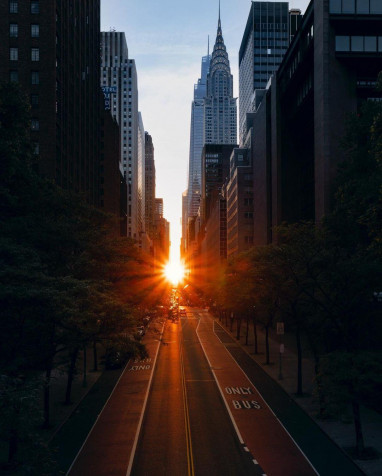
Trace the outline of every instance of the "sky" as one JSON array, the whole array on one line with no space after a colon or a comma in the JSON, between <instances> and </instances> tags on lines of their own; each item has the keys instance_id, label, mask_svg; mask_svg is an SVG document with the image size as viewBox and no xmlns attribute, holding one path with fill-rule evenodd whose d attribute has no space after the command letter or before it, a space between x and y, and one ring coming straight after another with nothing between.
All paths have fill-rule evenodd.
<instances>
[{"instance_id":1,"label":"sky","mask_svg":"<svg viewBox=\"0 0 382 476\"><path fill-rule=\"evenodd\" d=\"M215 43L218 18L218 0L101 0L101 31L115 30L125 32L129 57L136 60L138 79L139 108L141 112L145 129L153 138L156 169L156 197L164 199L164 217L170 221L171 233L171 258L178 259L181 234L182 194L187 188L190 133L191 105L194 85L200 76L201 58L207 54L208 34L210 38L210 51ZM224 41L228 51L234 82L234 96L238 97L238 53L251 5L251 0L221 0L221 18ZM289 8L298 8L304 13L310 0L289 0Z\"/></svg>"}]
</instances>

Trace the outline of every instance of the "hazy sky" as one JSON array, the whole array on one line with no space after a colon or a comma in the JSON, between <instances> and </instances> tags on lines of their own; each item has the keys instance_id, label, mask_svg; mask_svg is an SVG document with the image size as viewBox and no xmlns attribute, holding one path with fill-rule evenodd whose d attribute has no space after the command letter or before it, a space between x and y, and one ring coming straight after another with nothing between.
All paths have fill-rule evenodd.
<instances>
[{"instance_id":1,"label":"hazy sky","mask_svg":"<svg viewBox=\"0 0 382 476\"><path fill-rule=\"evenodd\" d=\"M138 73L139 109L142 114L145 130L152 135L155 151L156 173L156 196L164 198L164 214L171 224L172 255L178 256L181 233L181 200L183 191L187 188L191 107L193 96L193 87L200 75L201 57L207 53L207 38L210 34L211 51L215 41L218 16L218 0L101 0L101 27L103 32L112 29L125 32L130 58L135 59ZM221 0L221 16L223 35L229 55L234 82L234 95L238 97L238 53L244 29L251 6L251 0ZM303 14L310 0L289 0L289 8L299 8Z\"/></svg>"}]
</instances>

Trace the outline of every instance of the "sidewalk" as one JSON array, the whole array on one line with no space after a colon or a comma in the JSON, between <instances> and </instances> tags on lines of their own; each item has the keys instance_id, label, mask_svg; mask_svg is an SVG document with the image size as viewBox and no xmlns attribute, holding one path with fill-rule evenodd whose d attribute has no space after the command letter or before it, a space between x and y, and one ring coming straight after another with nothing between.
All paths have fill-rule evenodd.
<instances>
[{"instance_id":1,"label":"sidewalk","mask_svg":"<svg viewBox=\"0 0 382 476\"><path fill-rule=\"evenodd\" d=\"M279 379L279 357L280 339L273 329L270 334L270 365L265 365L265 334L258 325L257 331L258 337L258 354L254 355L254 335L252 322L249 326L248 346L246 343L246 325L243 321L241 329L241 336L239 344L244 351L271 376L320 427L336 444L342 448L354 446L355 442L355 433L351 415L344 421L322 421L317 418L319 408L317 399L314 393L314 363L307 344L303 344L303 397L295 396L297 385L297 355L294 335L286 334L282 337L285 349L282 359L282 380ZM367 461L355 460L355 462L367 476L378 476L382 474L382 415L370 409L363 407L361 416L364 435L365 445L376 449L381 455L379 459ZM216 323L220 324L236 341L236 325L234 325L232 334L224 322L215 317Z\"/></svg>"}]
</instances>

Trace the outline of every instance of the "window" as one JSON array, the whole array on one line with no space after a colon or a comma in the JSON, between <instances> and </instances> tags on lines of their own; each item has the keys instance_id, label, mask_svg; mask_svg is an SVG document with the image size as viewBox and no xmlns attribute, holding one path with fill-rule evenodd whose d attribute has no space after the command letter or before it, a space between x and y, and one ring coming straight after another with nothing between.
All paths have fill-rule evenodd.
<instances>
[{"instance_id":1,"label":"window","mask_svg":"<svg viewBox=\"0 0 382 476\"><path fill-rule=\"evenodd\" d=\"M375 14L381 14L382 12L382 4L381 0L370 0L370 13Z\"/></svg>"},{"instance_id":2,"label":"window","mask_svg":"<svg viewBox=\"0 0 382 476\"><path fill-rule=\"evenodd\" d=\"M35 85L39 84L39 72L37 71L33 71L31 74L31 82L34 86Z\"/></svg>"},{"instance_id":3,"label":"window","mask_svg":"<svg viewBox=\"0 0 382 476\"><path fill-rule=\"evenodd\" d=\"M350 37L348 36L336 36L336 45L335 47L336 51L350 51Z\"/></svg>"},{"instance_id":4,"label":"window","mask_svg":"<svg viewBox=\"0 0 382 476\"><path fill-rule=\"evenodd\" d=\"M342 0L342 13L355 13L355 0Z\"/></svg>"},{"instance_id":5,"label":"window","mask_svg":"<svg viewBox=\"0 0 382 476\"><path fill-rule=\"evenodd\" d=\"M18 24L10 24L10 37L18 37Z\"/></svg>"},{"instance_id":6,"label":"window","mask_svg":"<svg viewBox=\"0 0 382 476\"><path fill-rule=\"evenodd\" d=\"M39 61L40 57L39 59L39 48L32 48L31 51L31 61Z\"/></svg>"},{"instance_id":7,"label":"window","mask_svg":"<svg viewBox=\"0 0 382 476\"><path fill-rule=\"evenodd\" d=\"M9 4L9 12L12 13L18 13L18 2L16 1L10 1Z\"/></svg>"},{"instance_id":8,"label":"window","mask_svg":"<svg viewBox=\"0 0 382 476\"><path fill-rule=\"evenodd\" d=\"M364 50L367 52L373 52L377 51L377 37L373 36L366 36L364 39Z\"/></svg>"},{"instance_id":9,"label":"window","mask_svg":"<svg viewBox=\"0 0 382 476\"><path fill-rule=\"evenodd\" d=\"M34 38L38 38L39 36L39 25L37 24L32 24L31 27L31 37Z\"/></svg>"},{"instance_id":10,"label":"window","mask_svg":"<svg viewBox=\"0 0 382 476\"><path fill-rule=\"evenodd\" d=\"M10 60L13 61L17 61L18 59L18 48L12 47L10 49Z\"/></svg>"},{"instance_id":11,"label":"window","mask_svg":"<svg viewBox=\"0 0 382 476\"><path fill-rule=\"evenodd\" d=\"M10 71L10 81L13 82L18 82L18 71Z\"/></svg>"},{"instance_id":12,"label":"window","mask_svg":"<svg viewBox=\"0 0 382 476\"><path fill-rule=\"evenodd\" d=\"M33 107L37 107L39 104L39 96L36 94L32 94L31 97L31 106Z\"/></svg>"},{"instance_id":13,"label":"window","mask_svg":"<svg viewBox=\"0 0 382 476\"><path fill-rule=\"evenodd\" d=\"M39 9L39 1L37 0L32 0L31 3L31 13L34 14L38 14L40 10Z\"/></svg>"},{"instance_id":14,"label":"window","mask_svg":"<svg viewBox=\"0 0 382 476\"><path fill-rule=\"evenodd\" d=\"M369 0L357 0L357 13L366 14L370 13L369 12Z\"/></svg>"},{"instance_id":15,"label":"window","mask_svg":"<svg viewBox=\"0 0 382 476\"><path fill-rule=\"evenodd\" d=\"M40 150L39 145L39 143L38 142L34 142L33 145L33 154L35 155L39 155Z\"/></svg>"},{"instance_id":16,"label":"window","mask_svg":"<svg viewBox=\"0 0 382 476\"><path fill-rule=\"evenodd\" d=\"M31 122L31 127L32 131L38 131L39 129L39 120L37 119L32 119Z\"/></svg>"},{"instance_id":17,"label":"window","mask_svg":"<svg viewBox=\"0 0 382 476\"><path fill-rule=\"evenodd\" d=\"M364 47L363 43L364 37L360 36L352 36L351 39L351 51L364 51Z\"/></svg>"}]
</instances>

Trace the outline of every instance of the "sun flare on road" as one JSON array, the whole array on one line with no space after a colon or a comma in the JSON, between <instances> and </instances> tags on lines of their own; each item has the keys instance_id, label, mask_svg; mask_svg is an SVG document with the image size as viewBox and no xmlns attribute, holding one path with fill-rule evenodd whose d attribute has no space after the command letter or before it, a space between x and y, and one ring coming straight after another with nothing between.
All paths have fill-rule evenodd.
<instances>
[{"instance_id":1,"label":"sun flare on road","mask_svg":"<svg viewBox=\"0 0 382 476\"><path fill-rule=\"evenodd\" d=\"M172 284L176 286L179 282L183 280L185 273L185 269L183 265L180 261L174 260L167 262L167 264L164 268L164 272L166 279L172 283Z\"/></svg>"}]
</instances>

